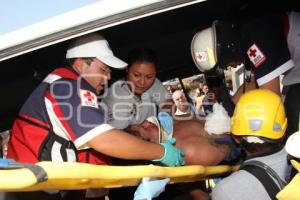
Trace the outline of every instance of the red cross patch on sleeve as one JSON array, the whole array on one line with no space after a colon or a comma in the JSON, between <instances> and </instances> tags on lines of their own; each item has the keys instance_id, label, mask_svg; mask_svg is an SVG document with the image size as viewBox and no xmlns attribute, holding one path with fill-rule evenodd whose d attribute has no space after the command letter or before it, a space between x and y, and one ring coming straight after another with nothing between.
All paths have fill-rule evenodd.
<instances>
[{"instance_id":1,"label":"red cross patch on sleeve","mask_svg":"<svg viewBox=\"0 0 300 200\"><path fill-rule=\"evenodd\" d=\"M250 60L257 69L266 59L265 55L263 53L258 47L256 44L254 44L248 49L247 54Z\"/></svg>"},{"instance_id":2,"label":"red cross patch on sleeve","mask_svg":"<svg viewBox=\"0 0 300 200\"><path fill-rule=\"evenodd\" d=\"M88 90L80 90L81 105L84 106L92 107L97 108L99 108L97 100L97 96L92 92Z\"/></svg>"}]
</instances>

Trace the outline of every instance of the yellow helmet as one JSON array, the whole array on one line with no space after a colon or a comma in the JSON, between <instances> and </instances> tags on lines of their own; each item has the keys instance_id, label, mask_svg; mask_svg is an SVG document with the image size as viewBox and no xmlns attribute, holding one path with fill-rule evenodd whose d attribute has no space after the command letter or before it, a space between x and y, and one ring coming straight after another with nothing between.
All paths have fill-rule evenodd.
<instances>
[{"instance_id":1,"label":"yellow helmet","mask_svg":"<svg viewBox=\"0 0 300 200\"><path fill-rule=\"evenodd\" d=\"M278 95L271 91L263 89L255 89L244 94L239 100L235 108L233 116L231 119L231 131L233 135L240 136L254 136L263 137L269 139L279 139L283 137L286 130L287 125L287 121L283 104L280 97Z\"/></svg>"}]
</instances>

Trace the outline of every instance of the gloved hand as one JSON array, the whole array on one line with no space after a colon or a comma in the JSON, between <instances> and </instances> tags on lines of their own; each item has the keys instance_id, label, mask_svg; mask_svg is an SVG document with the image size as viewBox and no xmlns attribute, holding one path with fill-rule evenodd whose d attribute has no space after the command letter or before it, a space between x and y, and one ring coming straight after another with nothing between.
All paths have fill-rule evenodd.
<instances>
[{"instance_id":1,"label":"gloved hand","mask_svg":"<svg viewBox=\"0 0 300 200\"><path fill-rule=\"evenodd\" d=\"M169 178L158 180L154 179L154 180L147 177L146 177L144 178L143 178L142 182L138 187L134 194L134 200L150 200L155 197L158 197L165 189L166 184L171 180Z\"/></svg>"},{"instance_id":2,"label":"gloved hand","mask_svg":"<svg viewBox=\"0 0 300 200\"><path fill-rule=\"evenodd\" d=\"M176 166L181 166L185 164L184 159L183 161L184 154L180 149L174 146L176 139L174 138L172 138L168 140L160 143L164 148L164 155L163 157L159 159L153 160L155 162L159 162L163 164L164 165L173 167Z\"/></svg>"},{"instance_id":3,"label":"gloved hand","mask_svg":"<svg viewBox=\"0 0 300 200\"><path fill-rule=\"evenodd\" d=\"M163 130L167 135L167 139L170 139L172 137L173 131L173 118L166 112L159 112L158 117L159 122L161 126L161 127Z\"/></svg>"}]
</instances>

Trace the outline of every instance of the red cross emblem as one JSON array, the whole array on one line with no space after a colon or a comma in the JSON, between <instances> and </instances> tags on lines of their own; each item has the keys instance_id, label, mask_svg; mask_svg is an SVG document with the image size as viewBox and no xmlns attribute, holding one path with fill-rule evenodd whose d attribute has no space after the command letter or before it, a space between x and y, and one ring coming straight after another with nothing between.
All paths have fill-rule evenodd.
<instances>
[{"instance_id":1,"label":"red cross emblem","mask_svg":"<svg viewBox=\"0 0 300 200\"><path fill-rule=\"evenodd\" d=\"M198 54L197 57L201 60L203 56L200 54Z\"/></svg>"},{"instance_id":2,"label":"red cross emblem","mask_svg":"<svg viewBox=\"0 0 300 200\"><path fill-rule=\"evenodd\" d=\"M207 56L206 52L197 52L196 55L196 59L200 62L206 62L207 60Z\"/></svg>"},{"instance_id":3,"label":"red cross emblem","mask_svg":"<svg viewBox=\"0 0 300 200\"><path fill-rule=\"evenodd\" d=\"M81 88L80 92L81 104L83 106L87 106L91 107L98 108L97 96L94 93L87 90L82 90Z\"/></svg>"},{"instance_id":4,"label":"red cross emblem","mask_svg":"<svg viewBox=\"0 0 300 200\"><path fill-rule=\"evenodd\" d=\"M88 91L84 94L85 99L86 97L88 101L90 101L94 100L94 96Z\"/></svg>"},{"instance_id":5,"label":"red cross emblem","mask_svg":"<svg viewBox=\"0 0 300 200\"><path fill-rule=\"evenodd\" d=\"M254 43L254 45L253 43L249 49L248 48L247 54L250 60L257 69L260 65L266 61L266 57L259 47Z\"/></svg>"},{"instance_id":6,"label":"red cross emblem","mask_svg":"<svg viewBox=\"0 0 300 200\"><path fill-rule=\"evenodd\" d=\"M249 52L250 50L249 55L251 57L255 57L256 55L256 49L250 49Z\"/></svg>"}]
</instances>

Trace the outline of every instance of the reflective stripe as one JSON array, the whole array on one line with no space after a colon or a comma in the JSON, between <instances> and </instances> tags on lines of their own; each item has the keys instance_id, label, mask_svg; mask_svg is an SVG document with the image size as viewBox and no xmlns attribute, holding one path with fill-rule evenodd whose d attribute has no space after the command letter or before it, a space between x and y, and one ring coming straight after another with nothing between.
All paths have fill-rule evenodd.
<instances>
[{"instance_id":1,"label":"reflective stripe","mask_svg":"<svg viewBox=\"0 0 300 200\"><path fill-rule=\"evenodd\" d=\"M76 155L74 150L72 149L67 148L66 150L67 160L69 162L76 162Z\"/></svg>"},{"instance_id":2,"label":"reflective stripe","mask_svg":"<svg viewBox=\"0 0 300 200\"><path fill-rule=\"evenodd\" d=\"M290 60L286 62L279 67L275 70L264 76L258 79L257 80L258 85L261 86L277 77L290 69L295 66L294 62L291 60Z\"/></svg>"},{"instance_id":3,"label":"reflective stripe","mask_svg":"<svg viewBox=\"0 0 300 200\"><path fill-rule=\"evenodd\" d=\"M57 80L61 78L60 76L54 74L50 74L42 81L50 84Z\"/></svg>"},{"instance_id":4,"label":"reflective stripe","mask_svg":"<svg viewBox=\"0 0 300 200\"><path fill-rule=\"evenodd\" d=\"M53 106L50 100L45 97L44 101L45 99L46 110L48 114L51 124L52 124L53 132L59 136L69 141L71 137L70 137L68 133L56 115L54 111L52 106Z\"/></svg>"},{"instance_id":5,"label":"reflective stripe","mask_svg":"<svg viewBox=\"0 0 300 200\"><path fill-rule=\"evenodd\" d=\"M55 141L53 144L52 148L51 149L51 160L54 161L59 161L63 162L63 159L60 152L62 145L59 143Z\"/></svg>"},{"instance_id":6,"label":"reflective stripe","mask_svg":"<svg viewBox=\"0 0 300 200\"><path fill-rule=\"evenodd\" d=\"M52 146L51 151L51 160L54 161L58 161L62 162L64 161L62 156L61 153L62 148L62 144L58 143L60 142L55 141ZM66 161L69 162L76 162L76 154L74 150L69 148L67 148L66 150L65 148L67 159Z\"/></svg>"}]
</instances>

